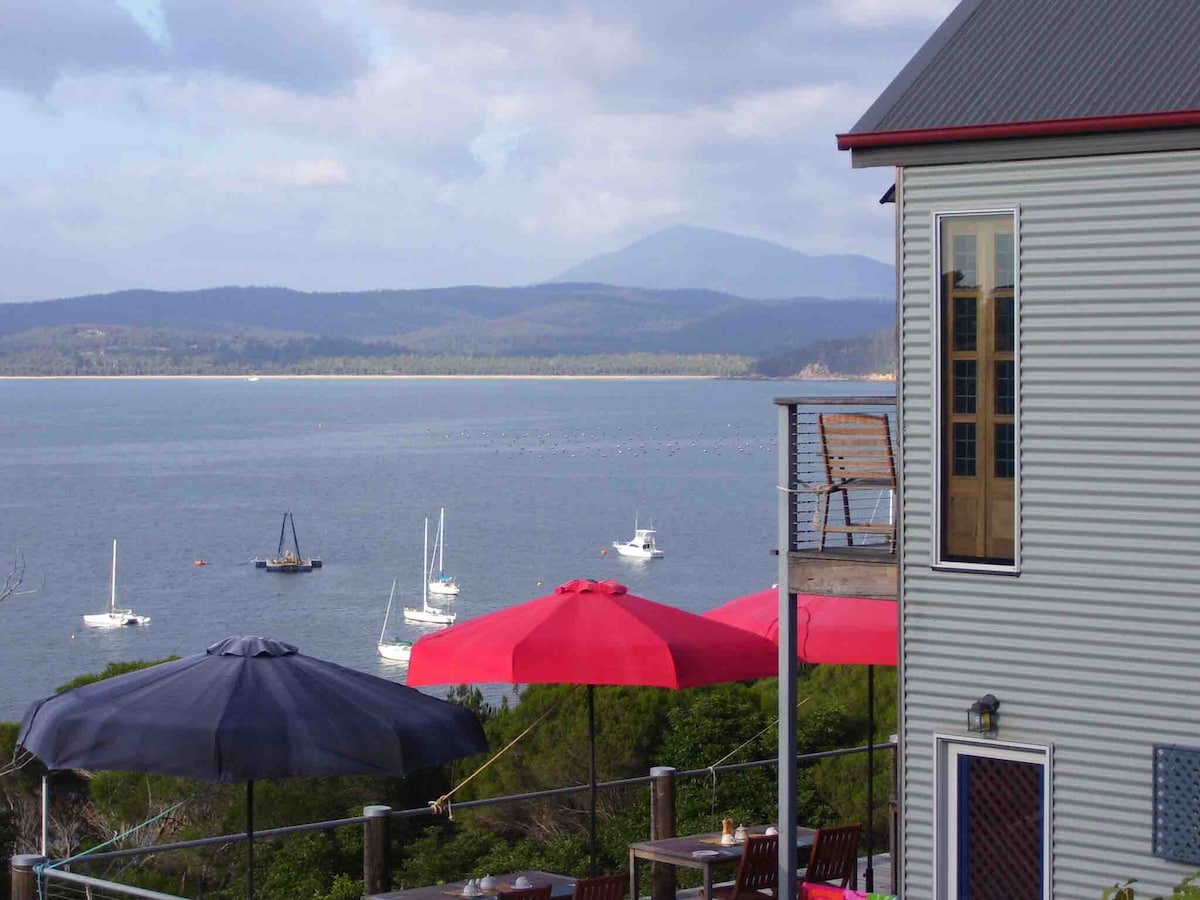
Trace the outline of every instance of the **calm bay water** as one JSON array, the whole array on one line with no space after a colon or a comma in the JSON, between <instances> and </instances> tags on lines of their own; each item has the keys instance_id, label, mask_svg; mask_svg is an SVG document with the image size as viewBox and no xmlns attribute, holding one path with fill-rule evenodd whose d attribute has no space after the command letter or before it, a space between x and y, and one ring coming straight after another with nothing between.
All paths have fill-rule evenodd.
<instances>
[{"instance_id":1,"label":"calm bay water","mask_svg":"<svg viewBox=\"0 0 1200 900\"><path fill-rule=\"evenodd\" d=\"M572 577L615 578L640 595L698 612L775 582L776 411L771 398L785 394L891 393L892 385L670 380L236 380L8 381L0 391L0 562L22 549L36 593L0 603L0 719L18 719L28 703L78 675L98 671L109 662L190 654L229 634L259 634L285 639L310 654L400 681L405 667L381 661L375 649L392 580L398 579L397 602L420 603L423 520L447 508L446 569L457 577L463 593L450 604L461 620L539 596ZM275 552L284 511L293 511L302 552L324 558L323 570L284 576L255 569L247 560ZM145 628L86 629L80 616L106 608L112 539L118 539L118 603L153 618ZM635 514L654 523L667 558L645 564L601 554L613 541L631 538ZM393 615L395 635L414 639L424 632Z\"/></svg>"}]
</instances>

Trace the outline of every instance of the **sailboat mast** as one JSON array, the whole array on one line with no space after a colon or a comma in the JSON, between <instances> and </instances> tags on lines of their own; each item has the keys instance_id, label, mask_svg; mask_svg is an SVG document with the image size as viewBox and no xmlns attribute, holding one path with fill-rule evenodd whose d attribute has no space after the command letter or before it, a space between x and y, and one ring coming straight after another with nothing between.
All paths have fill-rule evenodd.
<instances>
[{"instance_id":1,"label":"sailboat mast","mask_svg":"<svg viewBox=\"0 0 1200 900\"><path fill-rule=\"evenodd\" d=\"M116 571L117 549L117 542L115 538L113 544L110 591L110 614L115 614L116 606Z\"/></svg>"},{"instance_id":2,"label":"sailboat mast","mask_svg":"<svg viewBox=\"0 0 1200 900\"><path fill-rule=\"evenodd\" d=\"M285 512L281 524L281 532L277 552L277 556L282 556L287 522L288 516L289 514Z\"/></svg>"},{"instance_id":3,"label":"sailboat mast","mask_svg":"<svg viewBox=\"0 0 1200 900\"><path fill-rule=\"evenodd\" d=\"M378 643L383 643L385 638L389 618L396 587L396 580L394 579L389 596L389 600L385 614L385 618Z\"/></svg>"},{"instance_id":4,"label":"sailboat mast","mask_svg":"<svg viewBox=\"0 0 1200 900\"><path fill-rule=\"evenodd\" d=\"M294 546L297 558L300 556L300 552L294 522L294 517L289 512L289 517L291 520L291 524Z\"/></svg>"},{"instance_id":5,"label":"sailboat mast","mask_svg":"<svg viewBox=\"0 0 1200 900\"><path fill-rule=\"evenodd\" d=\"M438 566L440 578L444 573L444 508L441 508L440 511L437 541L439 553Z\"/></svg>"},{"instance_id":6,"label":"sailboat mast","mask_svg":"<svg viewBox=\"0 0 1200 900\"><path fill-rule=\"evenodd\" d=\"M423 609L428 610L428 602L427 598L428 590L428 582L430 574L428 547L428 520L426 517L425 524L423 562L422 595L423 605Z\"/></svg>"}]
</instances>

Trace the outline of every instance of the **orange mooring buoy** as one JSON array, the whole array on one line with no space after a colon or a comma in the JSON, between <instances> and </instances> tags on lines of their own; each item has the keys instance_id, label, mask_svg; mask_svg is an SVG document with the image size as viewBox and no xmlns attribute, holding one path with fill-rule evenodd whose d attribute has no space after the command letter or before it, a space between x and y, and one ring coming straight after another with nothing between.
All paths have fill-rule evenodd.
<instances>
[{"instance_id":1,"label":"orange mooring buoy","mask_svg":"<svg viewBox=\"0 0 1200 900\"><path fill-rule=\"evenodd\" d=\"M193 566L203 566L208 565L204 559L199 559L193 562Z\"/></svg>"}]
</instances>

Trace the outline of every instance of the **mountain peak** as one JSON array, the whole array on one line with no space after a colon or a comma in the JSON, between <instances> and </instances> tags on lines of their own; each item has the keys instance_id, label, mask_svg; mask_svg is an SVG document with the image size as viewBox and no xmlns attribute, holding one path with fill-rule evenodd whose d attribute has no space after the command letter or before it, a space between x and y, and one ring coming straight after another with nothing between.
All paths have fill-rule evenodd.
<instances>
[{"instance_id":1,"label":"mountain peak","mask_svg":"<svg viewBox=\"0 0 1200 900\"><path fill-rule=\"evenodd\" d=\"M860 255L810 255L770 241L687 224L676 224L651 234L615 252L603 254L581 262L554 278L554 282L590 282L657 289L709 289L753 299L782 299L798 297L853 298L890 298L894 293L893 267Z\"/></svg>"}]
</instances>

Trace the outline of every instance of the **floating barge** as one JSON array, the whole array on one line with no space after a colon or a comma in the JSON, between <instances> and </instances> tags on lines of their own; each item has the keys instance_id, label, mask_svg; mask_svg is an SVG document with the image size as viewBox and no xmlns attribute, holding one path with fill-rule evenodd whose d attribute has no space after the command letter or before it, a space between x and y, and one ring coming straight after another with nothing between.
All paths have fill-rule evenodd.
<instances>
[{"instance_id":1,"label":"floating barge","mask_svg":"<svg viewBox=\"0 0 1200 900\"><path fill-rule=\"evenodd\" d=\"M322 567L322 560L318 557L305 558L301 555L294 525L294 520L291 513L287 512L283 517L277 553L275 557L261 558L256 557L253 561L256 568L264 569L269 572L281 572L285 573L308 572ZM284 544L289 521L291 525L291 533L294 547L285 551Z\"/></svg>"}]
</instances>

